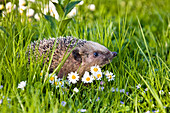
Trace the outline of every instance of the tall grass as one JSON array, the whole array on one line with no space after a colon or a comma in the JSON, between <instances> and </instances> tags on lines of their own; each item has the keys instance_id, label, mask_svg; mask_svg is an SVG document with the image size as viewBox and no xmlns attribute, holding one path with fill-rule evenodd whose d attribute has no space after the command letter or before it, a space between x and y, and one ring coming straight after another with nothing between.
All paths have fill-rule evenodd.
<instances>
[{"instance_id":1,"label":"tall grass","mask_svg":"<svg viewBox=\"0 0 170 113\"><path fill-rule=\"evenodd\" d=\"M49 22L42 16L38 22L33 17L31 23L26 15L20 15L17 10L13 10L4 17L0 16L0 85L4 85L0 90L0 99L2 102L0 105L0 112L31 112L81 112L81 109L85 109L89 112L145 112L149 111L154 112L168 112L170 108L170 93L169 95L170 89L170 55L169 51L170 47L170 14L170 2L167 0L158 1L150 0L151 1L143 0L137 1L133 0L129 1L115 0L110 1L96 0L93 1L84 1L83 6L76 6L78 9L78 13L67 26L62 36L66 36L71 35L81 39L92 40L106 46L109 50L118 52L118 56L114 58L111 63L102 68L102 72L108 70L114 73L116 76L114 81L108 82L106 78L102 79L105 84L101 85L99 80L87 86L82 85L84 84L67 86L66 88L56 88L51 86L48 81L44 82L40 77L41 69L46 74L49 64L42 66L42 60L35 63L33 58L28 64L27 48L32 41L41 40L45 38L58 37L60 33L53 31ZM22 81L28 81L25 90L18 89L18 84ZM92 3L94 3L96 7L95 11L90 11L86 6ZM32 3L31 7L40 12L40 7L45 7L40 5L36 7L35 3ZM73 89L78 86L79 92L74 94ZM66 102L65 106L61 105L62 101ZM121 88L125 90L125 92L121 92ZM140 83L141 87L137 88ZM104 87L103 91L100 87ZM159 92L163 89L163 93ZM43 3L48 3L44 0Z\"/></svg>"}]
</instances>

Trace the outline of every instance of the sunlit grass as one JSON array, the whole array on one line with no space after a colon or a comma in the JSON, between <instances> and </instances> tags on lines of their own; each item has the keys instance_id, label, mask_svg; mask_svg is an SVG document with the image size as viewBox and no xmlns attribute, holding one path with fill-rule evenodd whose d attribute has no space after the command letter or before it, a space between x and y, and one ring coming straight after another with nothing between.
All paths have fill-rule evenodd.
<instances>
[{"instance_id":1,"label":"sunlit grass","mask_svg":"<svg viewBox=\"0 0 170 113\"><path fill-rule=\"evenodd\" d=\"M56 24L57 28L52 28L50 23L42 14L41 4L32 3L31 8L35 10L35 13L40 13L40 20L36 20L34 17L28 17L25 15L26 9L22 16L18 10L13 10L4 17L0 15L0 97L0 111L4 113L7 112L57 112L119 112L157 112L168 112L170 104L170 68L170 55L169 51L170 47L170 31L169 0L155 1L154 0L148 1L147 0L137 1L133 0L129 1L122 1L116 0L110 1L96 0L94 1L84 1L84 5L76 5L78 11L71 21L67 25L64 32L60 33L59 30L61 23ZM88 85L80 84L72 84L66 83L64 87L54 87L49 82L49 78L45 79L45 76L49 74L49 63L43 66L42 59L35 63L35 58L31 59L30 64L28 62L27 48L32 41L40 40L45 38L56 37L61 36L59 35L66 36L71 35L81 39L95 41L107 47L109 50L118 52L118 56L114 58L112 62L102 68L102 72L109 70L111 72L115 75L114 81L109 81L105 76L101 80L97 80ZM21 81L27 81L22 91L18 86ZM93 11L87 8L91 4L95 4L95 10ZM57 72L60 68L65 59L64 59L55 71ZM78 88L78 92L73 91L74 88ZM49 2L44 0L42 3L46 4ZM17 1L11 2L17 4ZM29 5L27 1L25 5ZM46 5L42 5L43 9Z\"/></svg>"}]
</instances>

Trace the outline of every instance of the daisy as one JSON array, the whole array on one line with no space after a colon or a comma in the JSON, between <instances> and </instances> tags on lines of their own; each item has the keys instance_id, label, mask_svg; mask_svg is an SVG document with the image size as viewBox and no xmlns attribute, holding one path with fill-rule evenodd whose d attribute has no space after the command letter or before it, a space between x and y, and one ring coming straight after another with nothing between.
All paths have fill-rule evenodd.
<instances>
[{"instance_id":1,"label":"daisy","mask_svg":"<svg viewBox=\"0 0 170 113\"><path fill-rule=\"evenodd\" d=\"M43 76L43 70L41 70L40 74L40 78L44 77Z\"/></svg>"},{"instance_id":2,"label":"daisy","mask_svg":"<svg viewBox=\"0 0 170 113\"><path fill-rule=\"evenodd\" d=\"M22 88L20 89L24 90L24 88L26 85L26 81L23 81L19 83L17 88Z\"/></svg>"},{"instance_id":3,"label":"daisy","mask_svg":"<svg viewBox=\"0 0 170 113\"><path fill-rule=\"evenodd\" d=\"M77 93L79 92L79 91L77 87L76 87L72 90Z\"/></svg>"},{"instance_id":4,"label":"daisy","mask_svg":"<svg viewBox=\"0 0 170 113\"><path fill-rule=\"evenodd\" d=\"M50 0L54 3L58 3L58 0Z\"/></svg>"},{"instance_id":5,"label":"daisy","mask_svg":"<svg viewBox=\"0 0 170 113\"><path fill-rule=\"evenodd\" d=\"M95 5L94 4L90 4L89 6L88 4L88 9L92 11L95 11Z\"/></svg>"},{"instance_id":6,"label":"daisy","mask_svg":"<svg viewBox=\"0 0 170 113\"><path fill-rule=\"evenodd\" d=\"M51 16L55 17L56 20L59 20L59 15L54 4L50 1L49 4L49 11Z\"/></svg>"},{"instance_id":7,"label":"daisy","mask_svg":"<svg viewBox=\"0 0 170 113\"><path fill-rule=\"evenodd\" d=\"M85 83L92 83L93 81L93 76L92 78L89 74L89 72L85 71L85 73L83 77L82 76L82 81Z\"/></svg>"},{"instance_id":8,"label":"daisy","mask_svg":"<svg viewBox=\"0 0 170 113\"><path fill-rule=\"evenodd\" d=\"M93 78L97 80L101 80L102 76L102 72L96 72L98 73L93 73Z\"/></svg>"},{"instance_id":9,"label":"daisy","mask_svg":"<svg viewBox=\"0 0 170 113\"><path fill-rule=\"evenodd\" d=\"M32 9L28 9L26 13L26 16L30 17L34 15L34 10Z\"/></svg>"},{"instance_id":10,"label":"daisy","mask_svg":"<svg viewBox=\"0 0 170 113\"><path fill-rule=\"evenodd\" d=\"M101 72L101 70L99 66L97 65L93 66L91 68L91 73L94 73L92 74L99 72Z\"/></svg>"},{"instance_id":11,"label":"daisy","mask_svg":"<svg viewBox=\"0 0 170 113\"><path fill-rule=\"evenodd\" d=\"M84 3L84 1L82 1L77 4L78 5L83 5Z\"/></svg>"},{"instance_id":12,"label":"daisy","mask_svg":"<svg viewBox=\"0 0 170 113\"><path fill-rule=\"evenodd\" d=\"M19 0L19 6L23 6L26 5L26 1L24 0Z\"/></svg>"},{"instance_id":13,"label":"daisy","mask_svg":"<svg viewBox=\"0 0 170 113\"><path fill-rule=\"evenodd\" d=\"M37 12L34 16L34 17L36 20L40 20L40 17L38 13Z\"/></svg>"},{"instance_id":14,"label":"daisy","mask_svg":"<svg viewBox=\"0 0 170 113\"><path fill-rule=\"evenodd\" d=\"M115 74L114 76L112 72L108 72L105 74L107 79L109 80L107 81L111 81L114 80Z\"/></svg>"},{"instance_id":15,"label":"daisy","mask_svg":"<svg viewBox=\"0 0 170 113\"><path fill-rule=\"evenodd\" d=\"M52 84L54 84L54 82L57 78L57 75L56 77L54 73L52 76L52 72L50 75L49 73L49 82Z\"/></svg>"},{"instance_id":16,"label":"daisy","mask_svg":"<svg viewBox=\"0 0 170 113\"><path fill-rule=\"evenodd\" d=\"M77 10L75 6L67 15L70 19L71 18L73 17L77 14Z\"/></svg>"},{"instance_id":17,"label":"daisy","mask_svg":"<svg viewBox=\"0 0 170 113\"><path fill-rule=\"evenodd\" d=\"M58 80L56 76L56 78L54 84L56 87L56 89L61 86L62 87L64 87L64 81L63 80L59 78Z\"/></svg>"},{"instance_id":18,"label":"daisy","mask_svg":"<svg viewBox=\"0 0 170 113\"><path fill-rule=\"evenodd\" d=\"M25 6L19 6L18 11L19 9L20 14L23 14L23 11L26 10L27 7Z\"/></svg>"},{"instance_id":19,"label":"daisy","mask_svg":"<svg viewBox=\"0 0 170 113\"><path fill-rule=\"evenodd\" d=\"M102 73L106 76L110 73L107 69L107 71L106 71Z\"/></svg>"},{"instance_id":20,"label":"daisy","mask_svg":"<svg viewBox=\"0 0 170 113\"><path fill-rule=\"evenodd\" d=\"M10 2L6 3L6 6L5 6L8 14L9 13L13 10L11 9L14 9L16 8L16 5L11 3L12 2Z\"/></svg>"},{"instance_id":21,"label":"daisy","mask_svg":"<svg viewBox=\"0 0 170 113\"><path fill-rule=\"evenodd\" d=\"M67 79L68 77L68 80L74 84L77 83L78 79L79 81L79 77L76 71L74 74L74 72L70 72L72 73L69 73Z\"/></svg>"}]
</instances>

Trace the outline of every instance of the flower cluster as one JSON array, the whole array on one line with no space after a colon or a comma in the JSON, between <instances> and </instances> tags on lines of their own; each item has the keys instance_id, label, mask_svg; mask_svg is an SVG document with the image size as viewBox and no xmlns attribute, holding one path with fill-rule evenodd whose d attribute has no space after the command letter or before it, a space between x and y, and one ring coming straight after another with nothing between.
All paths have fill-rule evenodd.
<instances>
[{"instance_id":1,"label":"flower cluster","mask_svg":"<svg viewBox=\"0 0 170 113\"><path fill-rule=\"evenodd\" d=\"M65 83L62 79L57 77L56 74L51 75L53 74L49 74L49 82L51 85L56 87L56 89L59 87L64 87L64 83Z\"/></svg>"},{"instance_id":2,"label":"flower cluster","mask_svg":"<svg viewBox=\"0 0 170 113\"><path fill-rule=\"evenodd\" d=\"M103 74L99 66L97 65L93 66L91 68L91 76L89 72L85 71L85 72L82 78L81 79L82 82L85 83L91 83L95 80L101 80L103 78ZM67 77L70 82L74 84L78 82L76 81L79 81L79 77L77 73L78 72L72 72L68 74L68 77ZM114 79L115 75L112 75L114 74L108 71L107 71L103 73L105 74L105 75L108 80L109 81L115 80Z\"/></svg>"},{"instance_id":3,"label":"flower cluster","mask_svg":"<svg viewBox=\"0 0 170 113\"><path fill-rule=\"evenodd\" d=\"M58 0L49 0L48 4L42 5L42 2L33 0L19 0L19 4L16 4L18 5L11 3L13 2L8 2L4 5L5 4L0 4L0 10L4 10L2 12L3 17L4 17L9 13L10 13L15 10L17 10L18 11L20 15L25 15L30 18L27 20L31 21L31 18L29 17L33 17L37 20L40 20L40 16L43 14L39 13L41 12L46 15L47 14L51 14L49 15L53 17L57 20L61 20L59 19L63 17L59 17L59 15L56 9L55 3L58 3ZM71 18L75 16L76 14L77 16L78 8L76 7L74 7L67 15L68 18ZM42 6L41 11L39 11L36 9L32 9L32 4L34 4L38 5L38 4ZM91 11L95 11L95 5L93 4L88 4L87 8ZM77 4L79 6L84 4L84 2L82 1Z\"/></svg>"},{"instance_id":4,"label":"flower cluster","mask_svg":"<svg viewBox=\"0 0 170 113\"><path fill-rule=\"evenodd\" d=\"M56 74L50 74L47 76L45 76L45 79L48 79L50 84L51 84L51 85L56 87L56 89L61 86L62 87L64 87L65 84L70 85L72 82L72 84L76 84L79 80L80 81L84 83L91 83L95 80L102 80L103 76L104 77L103 75L105 75L105 77L106 77L108 81L113 81L115 76L114 74L113 76L113 73L108 71L104 72L102 72L100 67L97 65L93 66L92 66L90 70L90 72L86 71L85 72L83 76L81 78L77 72L72 72L68 74L67 79L68 80L64 80L60 78L58 78ZM41 80L43 77L43 71L41 71L40 76ZM104 81L101 81L100 85L101 83L101 85L104 84Z\"/></svg>"}]
</instances>

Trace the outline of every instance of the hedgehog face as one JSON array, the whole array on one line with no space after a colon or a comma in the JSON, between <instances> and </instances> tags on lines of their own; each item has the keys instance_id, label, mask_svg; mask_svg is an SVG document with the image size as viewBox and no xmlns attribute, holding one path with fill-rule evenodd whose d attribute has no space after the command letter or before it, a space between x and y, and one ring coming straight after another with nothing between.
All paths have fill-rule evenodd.
<instances>
[{"instance_id":1,"label":"hedgehog face","mask_svg":"<svg viewBox=\"0 0 170 113\"><path fill-rule=\"evenodd\" d=\"M100 67L104 65L109 63L117 54L116 52L112 52L108 50L105 46L101 45L98 43L90 41L88 41L83 45L85 46L77 47L73 52L74 59L78 59L77 60L82 62L82 68L87 68L82 70L89 70L90 67L95 65L99 65Z\"/></svg>"}]
</instances>

